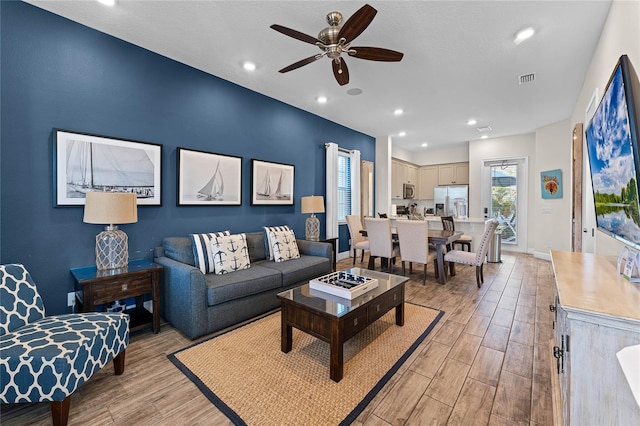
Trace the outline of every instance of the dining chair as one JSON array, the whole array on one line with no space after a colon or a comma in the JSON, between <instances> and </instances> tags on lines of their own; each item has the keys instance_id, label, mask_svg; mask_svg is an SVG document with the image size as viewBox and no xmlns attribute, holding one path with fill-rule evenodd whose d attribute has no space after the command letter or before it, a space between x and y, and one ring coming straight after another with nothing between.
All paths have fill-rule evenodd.
<instances>
[{"instance_id":1,"label":"dining chair","mask_svg":"<svg viewBox=\"0 0 640 426\"><path fill-rule=\"evenodd\" d=\"M468 252L471 252L471 244L473 240L471 236L463 234L454 242L452 244L453 247L448 247L448 249L453 248L455 249L455 244L460 244L463 251L466 246ZM442 216L441 218L443 229L455 231L455 224L453 216Z\"/></svg>"},{"instance_id":2,"label":"dining chair","mask_svg":"<svg viewBox=\"0 0 640 426\"><path fill-rule=\"evenodd\" d=\"M426 284L427 267L428 263L433 262L436 278L438 277L437 256L435 251L429 249L428 238L428 221L401 220L397 220L396 225L400 248L400 253L402 264L402 274L405 275L405 262L409 262L409 272L412 273L412 262L420 263L424 265L423 274L423 285Z\"/></svg>"},{"instance_id":3,"label":"dining chair","mask_svg":"<svg viewBox=\"0 0 640 426\"><path fill-rule=\"evenodd\" d=\"M490 241L492 239L498 224L497 220L491 219L485 222L485 231L477 250L475 253L461 250L452 250L447 252L444 257L445 262L453 262L476 266L476 282L479 289L484 281L483 272L483 266Z\"/></svg>"},{"instance_id":4,"label":"dining chair","mask_svg":"<svg viewBox=\"0 0 640 426\"><path fill-rule=\"evenodd\" d=\"M370 246L370 253L368 269L375 269L375 258L381 257L381 267L384 268L384 259L388 264L388 272L390 273L392 269L392 265L396 257L400 255L400 250L399 246L393 243L392 238L391 223L389 219L365 218L365 225Z\"/></svg>"},{"instance_id":5,"label":"dining chair","mask_svg":"<svg viewBox=\"0 0 640 426\"><path fill-rule=\"evenodd\" d=\"M356 256L356 251L361 250L361 262L363 262L365 251L368 251L370 244L368 238L362 235L360 232L362 229L362 223L359 216L355 215L347 215L346 219L350 235L351 247L352 252L353 250L353 263L355 266Z\"/></svg>"}]
</instances>

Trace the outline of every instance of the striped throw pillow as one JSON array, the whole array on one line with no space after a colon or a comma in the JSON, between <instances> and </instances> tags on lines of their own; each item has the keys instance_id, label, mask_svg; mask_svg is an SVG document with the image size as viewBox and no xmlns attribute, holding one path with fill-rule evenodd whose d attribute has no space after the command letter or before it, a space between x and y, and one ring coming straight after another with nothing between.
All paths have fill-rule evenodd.
<instances>
[{"instance_id":1,"label":"striped throw pillow","mask_svg":"<svg viewBox=\"0 0 640 426\"><path fill-rule=\"evenodd\" d=\"M271 233L276 232L287 231L291 229L286 225L283 226L266 227L264 227L267 238L267 243L269 250L269 260L273 260L274 258L272 246L273 243L271 239L272 238Z\"/></svg>"},{"instance_id":2,"label":"striped throw pillow","mask_svg":"<svg viewBox=\"0 0 640 426\"><path fill-rule=\"evenodd\" d=\"M227 231L221 232L197 234L190 234L194 256L195 264L203 273L214 273L215 269L212 246L212 242L216 237L229 236L231 231Z\"/></svg>"}]
</instances>

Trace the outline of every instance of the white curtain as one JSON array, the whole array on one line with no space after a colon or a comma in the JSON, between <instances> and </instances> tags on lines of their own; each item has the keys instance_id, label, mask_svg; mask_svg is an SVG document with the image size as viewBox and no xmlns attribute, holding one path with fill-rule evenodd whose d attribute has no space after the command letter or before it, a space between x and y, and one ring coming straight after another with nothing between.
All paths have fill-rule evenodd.
<instances>
[{"instance_id":1,"label":"white curtain","mask_svg":"<svg viewBox=\"0 0 640 426\"><path fill-rule=\"evenodd\" d=\"M334 143L330 142L325 144L326 152L326 188L325 192L326 196L325 205L326 229L326 237L331 238L338 237L337 198L338 152L338 145Z\"/></svg>"},{"instance_id":2,"label":"white curtain","mask_svg":"<svg viewBox=\"0 0 640 426\"><path fill-rule=\"evenodd\" d=\"M354 215L360 216L361 212L361 174L360 155L360 151L356 150L350 151L351 179L351 214Z\"/></svg>"}]
</instances>

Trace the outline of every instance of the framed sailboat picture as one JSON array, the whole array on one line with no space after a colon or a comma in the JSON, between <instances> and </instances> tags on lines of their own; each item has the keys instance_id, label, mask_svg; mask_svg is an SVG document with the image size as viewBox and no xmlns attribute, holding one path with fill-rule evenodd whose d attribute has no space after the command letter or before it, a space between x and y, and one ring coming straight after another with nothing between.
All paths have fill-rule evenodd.
<instances>
[{"instance_id":1,"label":"framed sailboat picture","mask_svg":"<svg viewBox=\"0 0 640 426\"><path fill-rule=\"evenodd\" d=\"M294 205L293 193L294 185L294 166L292 165L270 162L252 159L252 170L251 187L252 205Z\"/></svg>"},{"instance_id":2,"label":"framed sailboat picture","mask_svg":"<svg viewBox=\"0 0 640 426\"><path fill-rule=\"evenodd\" d=\"M84 205L87 191L100 191L136 193L138 205L161 205L161 189L162 145L131 140L58 129L54 129L54 196L55 206L69 206Z\"/></svg>"},{"instance_id":3,"label":"framed sailboat picture","mask_svg":"<svg viewBox=\"0 0 640 426\"><path fill-rule=\"evenodd\" d=\"M242 157L232 156L187 149L177 147L177 205L241 205L241 195Z\"/></svg>"}]
</instances>

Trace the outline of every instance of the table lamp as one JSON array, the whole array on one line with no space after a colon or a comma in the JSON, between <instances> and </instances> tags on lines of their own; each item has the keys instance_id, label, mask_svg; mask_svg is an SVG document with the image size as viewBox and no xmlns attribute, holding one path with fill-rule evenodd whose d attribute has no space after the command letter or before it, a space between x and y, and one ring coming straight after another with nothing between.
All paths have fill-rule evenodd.
<instances>
[{"instance_id":1,"label":"table lamp","mask_svg":"<svg viewBox=\"0 0 640 426\"><path fill-rule=\"evenodd\" d=\"M98 270L105 270L125 267L128 263L128 238L125 232L118 229L117 224L137 223L137 198L135 194L131 193L97 192L87 192L86 196L83 222L87 223L108 225L96 237L96 265Z\"/></svg>"},{"instance_id":2,"label":"table lamp","mask_svg":"<svg viewBox=\"0 0 640 426\"><path fill-rule=\"evenodd\" d=\"M307 196L301 198L301 214L311 214L310 218L307 218L305 223L306 239L315 241L319 240L320 232L320 224L318 219L315 215L315 213L325 213L323 196Z\"/></svg>"}]
</instances>

